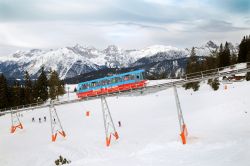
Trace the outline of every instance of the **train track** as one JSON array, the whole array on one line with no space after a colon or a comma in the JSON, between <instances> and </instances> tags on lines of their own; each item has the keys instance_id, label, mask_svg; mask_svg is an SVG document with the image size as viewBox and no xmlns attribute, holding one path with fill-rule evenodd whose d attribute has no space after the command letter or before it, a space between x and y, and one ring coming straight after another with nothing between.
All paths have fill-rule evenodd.
<instances>
[{"instance_id":1,"label":"train track","mask_svg":"<svg viewBox=\"0 0 250 166\"><path fill-rule=\"evenodd\" d=\"M189 74L184 76L184 78L180 79L179 80L166 83L162 83L154 85L144 86L146 87L136 89L132 89L125 91L121 91L99 95L87 97L82 99L77 99L62 101L53 101L53 105L55 106L59 106L63 105L70 104L87 101L90 100L100 99L102 97L122 96L127 95L144 95L150 93L154 93L158 91L164 90L169 88L182 86L187 83L204 81L210 79L235 75L250 72L250 63L246 63L242 64L238 64L221 68L218 68ZM36 103L28 105L24 105L0 110L0 115L21 112L25 111L38 109L50 107L51 103L46 102L44 103ZM238 66L243 66L241 67L236 67Z\"/></svg>"}]
</instances>

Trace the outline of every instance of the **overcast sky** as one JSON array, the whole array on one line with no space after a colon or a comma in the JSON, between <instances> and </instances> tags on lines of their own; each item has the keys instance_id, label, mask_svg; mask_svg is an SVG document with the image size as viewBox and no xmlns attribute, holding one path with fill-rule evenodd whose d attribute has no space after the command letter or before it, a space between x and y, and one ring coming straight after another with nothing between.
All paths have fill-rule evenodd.
<instances>
[{"instance_id":1,"label":"overcast sky","mask_svg":"<svg viewBox=\"0 0 250 166\"><path fill-rule=\"evenodd\" d=\"M182 48L200 45L206 43L209 39L218 43L228 41L235 43L239 43L243 36L250 34L250 0L148 0L0 0L0 56L11 54L17 50L25 50L35 48L40 48L45 49L76 45L77 44L94 46L98 48L104 48L111 44L115 44L124 49L141 48L156 44L170 45Z\"/></svg>"}]
</instances>

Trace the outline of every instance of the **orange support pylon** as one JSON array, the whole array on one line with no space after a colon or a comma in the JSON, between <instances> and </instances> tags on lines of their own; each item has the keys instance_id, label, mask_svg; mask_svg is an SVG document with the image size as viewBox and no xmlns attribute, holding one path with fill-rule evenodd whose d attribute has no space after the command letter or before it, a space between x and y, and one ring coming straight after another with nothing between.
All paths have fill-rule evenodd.
<instances>
[{"instance_id":1,"label":"orange support pylon","mask_svg":"<svg viewBox=\"0 0 250 166\"><path fill-rule=\"evenodd\" d=\"M108 105L106 100L105 97L101 97L101 101L103 114L104 125L106 137L106 146L108 147L110 146L112 135L117 140L119 137L118 133L115 128L111 115L111 113L110 113Z\"/></svg>"},{"instance_id":2,"label":"orange support pylon","mask_svg":"<svg viewBox=\"0 0 250 166\"><path fill-rule=\"evenodd\" d=\"M13 112L11 109L11 118L12 124L11 129L11 133L14 133L15 132L17 128L22 129L23 129L23 127L22 123L21 123L19 118L18 117L17 112Z\"/></svg>"},{"instance_id":3,"label":"orange support pylon","mask_svg":"<svg viewBox=\"0 0 250 166\"><path fill-rule=\"evenodd\" d=\"M23 127L21 123L15 126L11 126L11 133L14 133L15 132L17 128L23 129Z\"/></svg>"},{"instance_id":4,"label":"orange support pylon","mask_svg":"<svg viewBox=\"0 0 250 166\"><path fill-rule=\"evenodd\" d=\"M52 134L52 142L55 142L57 137L58 132L61 136L66 137L66 135L64 131L59 131L54 134Z\"/></svg>"},{"instance_id":5,"label":"orange support pylon","mask_svg":"<svg viewBox=\"0 0 250 166\"><path fill-rule=\"evenodd\" d=\"M186 144L188 134L187 129L185 124L182 125L182 130L181 135L180 133L181 139L183 144Z\"/></svg>"},{"instance_id":6,"label":"orange support pylon","mask_svg":"<svg viewBox=\"0 0 250 166\"><path fill-rule=\"evenodd\" d=\"M110 146L111 140L112 135L114 136L116 140L120 137L119 136L117 132L114 133L114 134L110 134L109 137L106 137L106 145L108 148L109 144Z\"/></svg>"},{"instance_id":7,"label":"orange support pylon","mask_svg":"<svg viewBox=\"0 0 250 166\"><path fill-rule=\"evenodd\" d=\"M183 116L182 111L180 104L180 103L177 91L176 86L174 86L173 85L175 98L176 104L178 117L180 129L181 134L180 132L181 139L183 144L186 144L187 142L187 134L188 136L187 129L186 124L185 124Z\"/></svg>"},{"instance_id":8,"label":"orange support pylon","mask_svg":"<svg viewBox=\"0 0 250 166\"><path fill-rule=\"evenodd\" d=\"M59 118L56 111L56 110L52 100L50 103L49 112L50 110L51 129L52 137L52 142L55 142L57 138L57 137L59 133L62 137L66 137L66 135L63 129Z\"/></svg>"}]
</instances>

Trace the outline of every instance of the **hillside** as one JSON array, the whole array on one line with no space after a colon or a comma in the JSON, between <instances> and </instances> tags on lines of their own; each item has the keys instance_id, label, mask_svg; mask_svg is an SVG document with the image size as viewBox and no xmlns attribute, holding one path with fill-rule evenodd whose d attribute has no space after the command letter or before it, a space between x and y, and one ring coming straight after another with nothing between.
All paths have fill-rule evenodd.
<instances>
[{"instance_id":1,"label":"hillside","mask_svg":"<svg viewBox=\"0 0 250 166\"><path fill-rule=\"evenodd\" d=\"M218 91L214 91L206 84L202 84L199 91L195 92L178 88L179 95L185 121L187 125L189 134L187 144L182 146L179 135L179 129L174 98L173 89L169 89L148 95L138 96L123 96L106 98L120 137L118 141L112 141L110 147L105 147L105 138L100 99L86 102L67 105L57 107L57 111L67 136L66 138L59 138L57 142L51 143L50 121L38 123L37 118L45 116L49 117L49 113L48 109L44 109L25 112L21 118L25 129L14 134L10 134L10 126L11 124L10 115L0 116L0 166L53 166L56 159L61 155L72 161L68 166L95 166L140 165L147 166L151 165L164 166L168 165L175 166L222 166L233 166L237 165L244 166L248 166L250 161L250 144L249 140L250 134L250 105L249 101L250 95L250 86L249 82L237 82L227 85L228 89L224 91L223 84ZM85 111L90 111L90 117L85 116ZM118 127L117 122L121 121L122 127ZM30 120L35 116L36 122ZM76 96L72 93L70 99ZM155 80L150 82L155 85ZM66 94L63 99L68 99Z\"/></svg>"}]
</instances>

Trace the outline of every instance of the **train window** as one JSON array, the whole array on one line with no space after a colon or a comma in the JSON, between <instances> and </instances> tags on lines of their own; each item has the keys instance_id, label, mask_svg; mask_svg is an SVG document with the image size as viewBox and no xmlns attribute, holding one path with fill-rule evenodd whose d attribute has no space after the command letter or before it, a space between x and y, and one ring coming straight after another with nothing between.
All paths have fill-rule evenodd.
<instances>
[{"instance_id":1,"label":"train window","mask_svg":"<svg viewBox=\"0 0 250 166\"><path fill-rule=\"evenodd\" d=\"M111 80L107 80L107 84L110 84L111 82Z\"/></svg>"},{"instance_id":2,"label":"train window","mask_svg":"<svg viewBox=\"0 0 250 166\"><path fill-rule=\"evenodd\" d=\"M98 87L100 83L98 82L97 81L95 86Z\"/></svg>"},{"instance_id":3,"label":"train window","mask_svg":"<svg viewBox=\"0 0 250 166\"><path fill-rule=\"evenodd\" d=\"M103 85L107 85L108 81L107 83L107 80L103 80Z\"/></svg>"},{"instance_id":4,"label":"train window","mask_svg":"<svg viewBox=\"0 0 250 166\"><path fill-rule=\"evenodd\" d=\"M87 88L86 84L83 84L79 86L79 90L83 90L87 89Z\"/></svg>"},{"instance_id":5,"label":"train window","mask_svg":"<svg viewBox=\"0 0 250 166\"><path fill-rule=\"evenodd\" d=\"M129 75L125 75L124 78L125 82L126 81L129 79Z\"/></svg>"},{"instance_id":6,"label":"train window","mask_svg":"<svg viewBox=\"0 0 250 166\"><path fill-rule=\"evenodd\" d=\"M102 82L100 81L98 81L98 86L102 86Z\"/></svg>"},{"instance_id":7,"label":"train window","mask_svg":"<svg viewBox=\"0 0 250 166\"><path fill-rule=\"evenodd\" d=\"M116 83L120 82L120 77L117 77L116 79Z\"/></svg>"}]
</instances>

